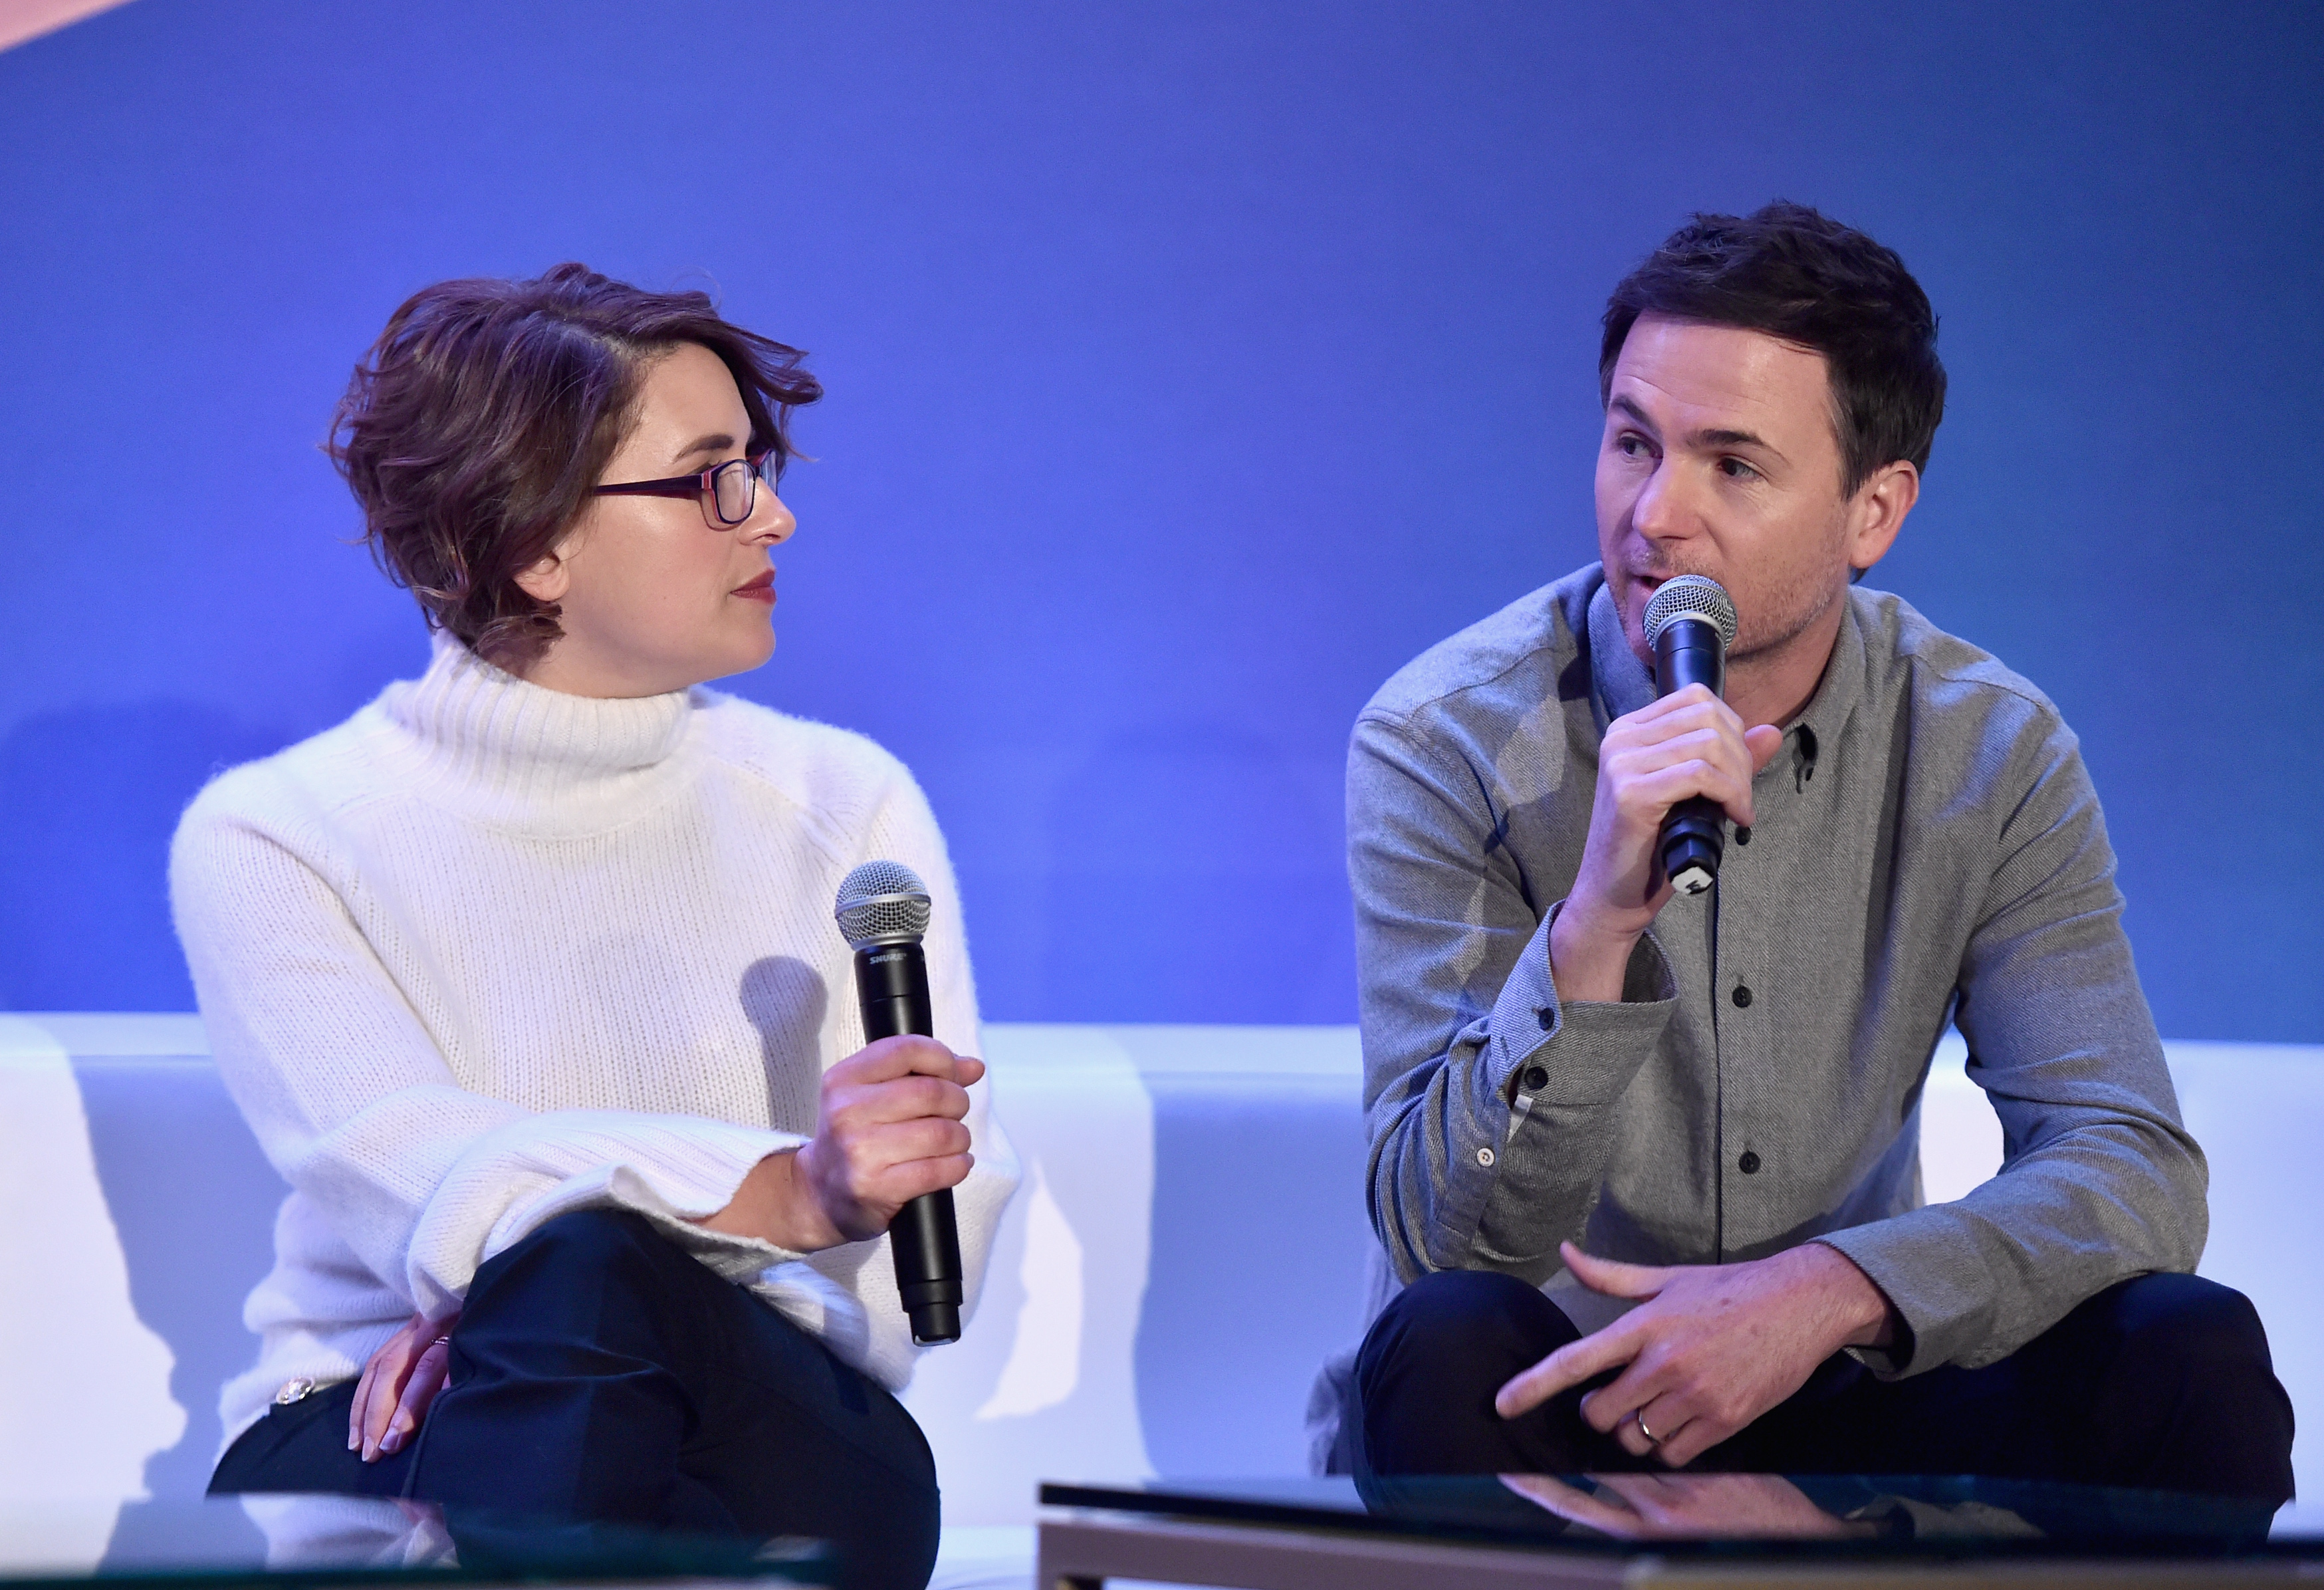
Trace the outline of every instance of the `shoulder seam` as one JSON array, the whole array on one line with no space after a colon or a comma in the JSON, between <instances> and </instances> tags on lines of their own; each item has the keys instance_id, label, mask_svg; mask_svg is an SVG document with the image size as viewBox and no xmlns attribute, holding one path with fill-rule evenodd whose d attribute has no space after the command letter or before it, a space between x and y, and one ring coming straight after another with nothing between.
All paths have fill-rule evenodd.
<instances>
[{"instance_id":1,"label":"shoulder seam","mask_svg":"<svg viewBox=\"0 0 2324 1590\"><path fill-rule=\"evenodd\" d=\"M844 866L849 859L843 832L830 822L827 812L802 801L773 777L745 761L719 751L709 752L712 762L777 796L800 820L802 830L832 863ZM878 778L868 785L864 810L867 817L880 810L892 795L898 771L910 777L901 760L868 736L842 727L799 717L722 693L722 699L764 711L779 721L826 731L870 749L883 763Z\"/></svg>"},{"instance_id":2,"label":"shoulder seam","mask_svg":"<svg viewBox=\"0 0 2324 1590\"><path fill-rule=\"evenodd\" d=\"M1425 739L1413 732L1407 720L1401 720L1386 713L1377 713L1369 708L1359 714L1359 726L1369 721L1397 738L1411 749L1434 765L1455 785L1464 780L1473 785L1476 781L1475 769L1464 762L1458 764L1449 761Z\"/></svg>"},{"instance_id":3,"label":"shoulder seam","mask_svg":"<svg viewBox=\"0 0 2324 1590\"><path fill-rule=\"evenodd\" d=\"M1974 672L1981 664L1953 667L1914 654L1905 654L1909 664L1927 666L1934 676L1946 683L1988 689L2017 699L2062 723L2064 716L2039 687L2024 679L1997 658L1979 649L1983 666L1987 664L2008 676L2001 678L1981 677Z\"/></svg>"},{"instance_id":4,"label":"shoulder seam","mask_svg":"<svg viewBox=\"0 0 2324 1590\"><path fill-rule=\"evenodd\" d=\"M1359 715L1360 721L1366 716L1391 714L1407 720L1464 694L1496 685L1545 652L1554 652L1554 645L1531 648L1515 658L1492 675L1469 680L1418 702L1399 712L1368 703Z\"/></svg>"}]
</instances>

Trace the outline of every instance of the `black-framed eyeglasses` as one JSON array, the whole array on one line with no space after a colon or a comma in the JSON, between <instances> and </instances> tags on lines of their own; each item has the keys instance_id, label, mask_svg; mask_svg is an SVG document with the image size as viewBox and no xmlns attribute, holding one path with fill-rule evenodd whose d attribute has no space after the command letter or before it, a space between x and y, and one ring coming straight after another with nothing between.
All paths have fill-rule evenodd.
<instances>
[{"instance_id":1,"label":"black-framed eyeglasses","mask_svg":"<svg viewBox=\"0 0 2324 1590\"><path fill-rule=\"evenodd\" d=\"M592 494L614 494L698 497L706 521L714 528L730 528L747 521L754 510L757 488L761 480L773 486L780 472L779 455L771 450L752 458L729 460L695 474L648 481L598 485Z\"/></svg>"}]
</instances>

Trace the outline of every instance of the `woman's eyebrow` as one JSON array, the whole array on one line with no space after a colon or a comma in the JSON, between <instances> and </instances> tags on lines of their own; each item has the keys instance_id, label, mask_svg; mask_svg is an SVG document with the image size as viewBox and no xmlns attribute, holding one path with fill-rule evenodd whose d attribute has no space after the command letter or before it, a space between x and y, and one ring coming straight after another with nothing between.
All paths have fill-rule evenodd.
<instances>
[{"instance_id":1,"label":"woman's eyebrow","mask_svg":"<svg viewBox=\"0 0 2324 1590\"><path fill-rule=\"evenodd\" d=\"M704 453L719 453L733 448L736 445L733 437L724 433L715 433L702 437L693 444L672 455L672 462L677 463Z\"/></svg>"}]
</instances>

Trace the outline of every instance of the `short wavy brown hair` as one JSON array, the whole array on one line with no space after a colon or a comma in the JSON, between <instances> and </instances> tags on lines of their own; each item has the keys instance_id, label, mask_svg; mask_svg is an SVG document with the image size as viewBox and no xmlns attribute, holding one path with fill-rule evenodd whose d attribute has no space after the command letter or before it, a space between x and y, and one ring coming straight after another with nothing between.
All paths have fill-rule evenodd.
<instances>
[{"instance_id":1,"label":"short wavy brown hair","mask_svg":"<svg viewBox=\"0 0 2324 1590\"><path fill-rule=\"evenodd\" d=\"M580 513L632 420L641 373L658 355L689 342L714 352L732 372L751 421L750 455L771 451L779 467L793 455L787 432L789 411L823 395L798 350L728 324L705 292L651 293L568 262L530 280L456 280L423 288L396 310L340 401L326 449L363 509L365 540L386 574L418 597L431 627L445 629L494 666L521 674L561 634L558 607L525 593L515 576L549 553Z\"/></svg>"}]
</instances>

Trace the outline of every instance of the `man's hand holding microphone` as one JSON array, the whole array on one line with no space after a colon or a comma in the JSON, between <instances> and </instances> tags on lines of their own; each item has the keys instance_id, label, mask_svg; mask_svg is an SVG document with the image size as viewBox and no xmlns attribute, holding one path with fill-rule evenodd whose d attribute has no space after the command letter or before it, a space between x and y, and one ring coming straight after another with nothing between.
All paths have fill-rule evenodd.
<instances>
[{"instance_id":1,"label":"man's hand holding microphone","mask_svg":"<svg viewBox=\"0 0 2324 1590\"><path fill-rule=\"evenodd\" d=\"M1624 971L1635 945L1674 893L1659 855L1665 819L1682 802L1699 795L1715 802L1736 824L1748 827L1754 819L1751 779L1775 755L1783 732L1770 724L1746 729L1736 712L1704 685L1693 684L1611 722L1602 743L1590 829L1578 877L1551 933L1551 966L1562 1001L1613 1003L1621 997Z\"/></svg>"}]
</instances>

